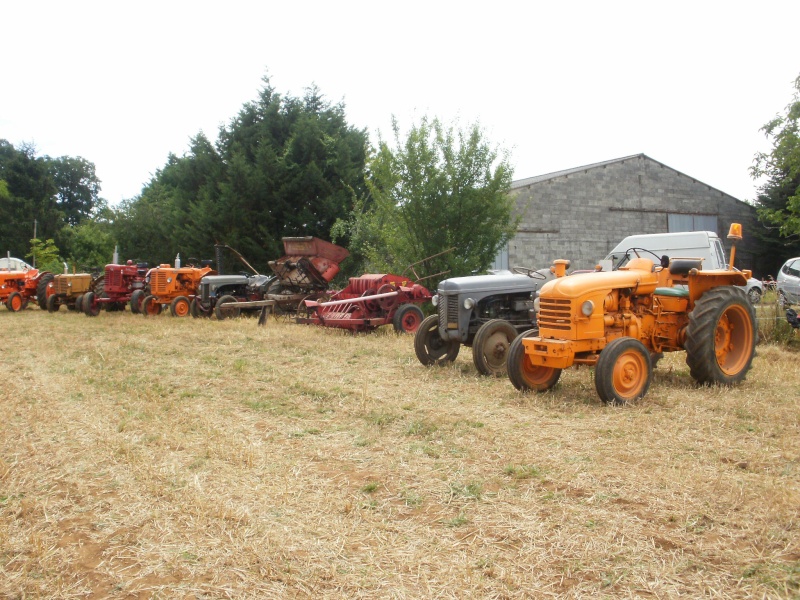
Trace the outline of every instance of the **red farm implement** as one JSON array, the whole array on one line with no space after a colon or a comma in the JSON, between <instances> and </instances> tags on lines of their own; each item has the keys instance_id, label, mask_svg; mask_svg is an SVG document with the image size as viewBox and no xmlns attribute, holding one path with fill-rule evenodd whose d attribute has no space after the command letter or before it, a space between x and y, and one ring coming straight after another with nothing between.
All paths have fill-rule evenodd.
<instances>
[{"instance_id":1,"label":"red farm implement","mask_svg":"<svg viewBox=\"0 0 800 600\"><path fill-rule=\"evenodd\" d=\"M339 263L349 256L349 252L344 248L318 238L317 237L287 237L282 239L286 255L279 259L268 263L276 277L267 288L266 299L274 301L277 311L296 313L305 300L315 300L329 293L329 283L340 272Z\"/></svg>"},{"instance_id":2,"label":"red farm implement","mask_svg":"<svg viewBox=\"0 0 800 600\"><path fill-rule=\"evenodd\" d=\"M305 301L306 316L298 316L297 323L308 323L359 331L369 331L388 324L392 324L397 332L414 333L423 319L423 314L418 305L431 299L431 294L423 285L409 281L406 277L389 274L366 274L359 277L350 278L348 286L334 295L327 301Z\"/></svg>"}]
</instances>

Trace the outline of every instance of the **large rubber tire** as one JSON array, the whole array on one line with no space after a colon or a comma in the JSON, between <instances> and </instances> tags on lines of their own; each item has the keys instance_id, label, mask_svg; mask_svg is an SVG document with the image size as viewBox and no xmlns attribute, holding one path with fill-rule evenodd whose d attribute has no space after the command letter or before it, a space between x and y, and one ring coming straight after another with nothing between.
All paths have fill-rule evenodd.
<instances>
[{"instance_id":1,"label":"large rubber tire","mask_svg":"<svg viewBox=\"0 0 800 600\"><path fill-rule=\"evenodd\" d=\"M90 291L83 295L81 303L84 314L90 317L95 317L99 315L101 307L100 303L96 301L97 297L95 293Z\"/></svg>"},{"instance_id":2,"label":"large rubber tire","mask_svg":"<svg viewBox=\"0 0 800 600\"><path fill-rule=\"evenodd\" d=\"M41 276L37 284L37 303L42 310L46 310L48 297L52 295L53 291L52 287L49 287L54 278L54 274L47 272Z\"/></svg>"},{"instance_id":3,"label":"large rubber tire","mask_svg":"<svg viewBox=\"0 0 800 600\"><path fill-rule=\"evenodd\" d=\"M142 311L142 307L144 299L146 296L144 290L138 289L133 291L130 298L129 303L130 309L132 314L140 314Z\"/></svg>"},{"instance_id":4,"label":"large rubber tire","mask_svg":"<svg viewBox=\"0 0 800 600\"><path fill-rule=\"evenodd\" d=\"M174 298L170 305L170 314L174 317L184 317L189 315L190 307L190 303L188 298L184 296L181 296Z\"/></svg>"},{"instance_id":5,"label":"large rubber tire","mask_svg":"<svg viewBox=\"0 0 800 600\"><path fill-rule=\"evenodd\" d=\"M507 375L507 359L509 347L519 333L509 322L502 319L493 319L483 324L478 330L473 341L472 352L474 365L480 374L488 376L501 377Z\"/></svg>"},{"instance_id":6,"label":"large rubber tire","mask_svg":"<svg viewBox=\"0 0 800 600\"><path fill-rule=\"evenodd\" d=\"M439 334L438 325L438 315L431 315L423 320L417 329L414 339L414 350L419 361L425 366L442 365L454 362L459 352L461 344L458 340L443 340Z\"/></svg>"},{"instance_id":7,"label":"large rubber tire","mask_svg":"<svg viewBox=\"0 0 800 600\"><path fill-rule=\"evenodd\" d=\"M602 401L608 404L623 405L643 397L649 388L652 378L652 365L650 352L640 340L628 337L614 339L601 352L595 367L595 388Z\"/></svg>"},{"instance_id":8,"label":"large rubber tire","mask_svg":"<svg viewBox=\"0 0 800 600\"><path fill-rule=\"evenodd\" d=\"M749 301L744 291L733 286L721 286L708 291L698 300L689 316L685 345L686 353L686 362L690 369L691 376L699 383L705 385L732 385L743 380L751 366L755 351L757 336L755 309Z\"/></svg>"},{"instance_id":9,"label":"large rubber tire","mask_svg":"<svg viewBox=\"0 0 800 600\"><path fill-rule=\"evenodd\" d=\"M6 306L9 311L14 312L18 312L22 310L25 304L23 296L17 291L11 293L8 297L6 301Z\"/></svg>"},{"instance_id":10,"label":"large rubber tire","mask_svg":"<svg viewBox=\"0 0 800 600\"><path fill-rule=\"evenodd\" d=\"M151 295L149 295L144 298L142 305L142 313L145 317L152 316L156 316L160 314L162 310L162 305L158 303L156 297Z\"/></svg>"},{"instance_id":11,"label":"large rubber tire","mask_svg":"<svg viewBox=\"0 0 800 600\"><path fill-rule=\"evenodd\" d=\"M90 291L94 292L96 297L100 298L104 297L104 275L101 275L91 282Z\"/></svg>"},{"instance_id":12,"label":"large rubber tire","mask_svg":"<svg viewBox=\"0 0 800 600\"><path fill-rule=\"evenodd\" d=\"M229 305L238 303L237 299L231 295L224 295L217 300L214 311L215 315L218 320L223 320L227 318L236 318L240 316L240 309L237 307ZM229 306L222 306L226 304Z\"/></svg>"},{"instance_id":13,"label":"large rubber tire","mask_svg":"<svg viewBox=\"0 0 800 600\"><path fill-rule=\"evenodd\" d=\"M417 306L413 304L405 304L398 307L393 317L393 326L396 332L401 333L415 333L424 319L424 315L421 309Z\"/></svg>"},{"instance_id":14,"label":"large rubber tire","mask_svg":"<svg viewBox=\"0 0 800 600\"><path fill-rule=\"evenodd\" d=\"M47 298L46 303L46 309L49 313L53 313L59 311L60 305L58 302L58 297L54 294Z\"/></svg>"},{"instance_id":15,"label":"large rubber tire","mask_svg":"<svg viewBox=\"0 0 800 600\"><path fill-rule=\"evenodd\" d=\"M508 350L507 371L510 380L516 389L523 391L545 392L555 386L561 376L561 369L551 367L535 366L531 364L525 353L525 348L522 342L526 338L538 335L538 329L532 329L522 333L515 338Z\"/></svg>"},{"instance_id":16,"label":"large rubber tire","mask_svg":"<svg viewBox=\"0 0 800 600\"><path fill-rule=\"evenodd\" d=\"M206 309L198 298L193 298L190 304L190 313L193 318L208 318L213 314L213 309L211 308Z\"/></svg>"},{"instance_id":17,"label":"large rubber tire","mask_svg":"<svg viewBox=\"0 0 800 600\"><path fill-rule=\"evenodd\" d=\"M75 301L71 307L68 305L68 310L73 310L78 312L82 312L83 308L83 303L82 305L83 299L85 294L81 294L76 297Z\"/></svg>"}]
</instances>

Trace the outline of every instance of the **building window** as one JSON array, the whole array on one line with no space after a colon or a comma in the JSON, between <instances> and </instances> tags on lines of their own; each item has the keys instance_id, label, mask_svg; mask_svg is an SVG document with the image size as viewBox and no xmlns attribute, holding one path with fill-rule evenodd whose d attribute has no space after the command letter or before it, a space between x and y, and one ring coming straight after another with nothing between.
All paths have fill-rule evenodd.
<instances>
[{"instance_id":1,"label":"building window","mask_svg":"<svg viewBox=\"0 0 800 600\"><path fill-rule=\"evenodd\" d=\"M668 214L668 232L710 231L718 233L718 221L717 216L708 215L672 214Z\"/></svg>"}]
</instances>

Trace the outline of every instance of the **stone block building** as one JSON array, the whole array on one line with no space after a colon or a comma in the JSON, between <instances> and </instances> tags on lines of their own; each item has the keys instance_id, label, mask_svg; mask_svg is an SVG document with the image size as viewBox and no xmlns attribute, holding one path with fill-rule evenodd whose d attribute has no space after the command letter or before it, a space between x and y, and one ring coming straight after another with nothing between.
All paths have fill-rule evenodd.
<instances>
[{"instance_id":1,"label":"stone block building","mask_svg":"<svg viewBox=\"0 0 800 600\"><path fill-rule=\"evenodd\" d=\"M754 263L757 247L755 239L756 215L754 207L727 194L642 154L621 158L515 181L510 192L516 200L517 212L521 218L516 234L498 260L496 268L519 266L538 268L550 265L557 258L570 258L572 269L591 269L625 236L636 234L707 230L717 232L729 253L730 245L726 238L731 222L740 222L744 229L744 239L737 247L736 267L756 270Z\"/></svg>"}]
</instances>

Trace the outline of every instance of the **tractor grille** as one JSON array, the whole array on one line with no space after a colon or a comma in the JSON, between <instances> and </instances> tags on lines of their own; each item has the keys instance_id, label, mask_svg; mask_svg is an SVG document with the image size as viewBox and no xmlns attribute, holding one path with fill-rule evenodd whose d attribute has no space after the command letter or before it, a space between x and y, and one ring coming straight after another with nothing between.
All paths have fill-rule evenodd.
<instances>
[{"instance_id":1,"label":"tractor grille","mask_svg":"<svg viewBox=\"0 0 800 600\"><path fill-rule=\"evenodd\" d=\"M54 279L53 283L53 287L54 293L61 295L68 294L70 290L70 282L68 278L64 277L59 277Z\"/></svg>"},{"instance_id":2,"label":"tractor grille","mask_svg":"<svg viewBox=\"0 0 800 600\"><path fill-rule=\"evenodd\" d=\"M124 287L122 273L121 269L106 269L104 281L105 281L105 289L108 290L113 289L118 290Z\"/></svg>"},{"instance_id":3,"label":"tractor grille","mask_svg":"<svg viewBox=\"0 0 800 600\"><path fill-rule=\"evenodd\" d=\"M459 312L459 300L457 295L454 296L440 297L440 300L444 300L444 302L440 302L438 314L439 314L439 326L447 330L449 322L455 324L455 328L457 328Z\"/></svg>"},{"instance_id":4,"label":"tractor grille","mask_svg":"<svg viewBox=\"0 0 800 600\"><path fill-rule=\"evenodd\" d=\"M540 309L537 316L539 329L543 334L543 330L564 331L570 331L572 328L572 317L574 313L571 301L567 299L555 299L539 297Z\"/></svg>"},{"instance_id":5,"label":"tractor grille","mask_svg":"<svg viewBox=\"0 0 800 600\"><path fill-rule=\"evenodd\" d=\"M169 284L167 280L168 278L172 278L172 273L168 273L161 271L156 271L152 274L150 284L151 288L151 292L153 295L166 294L169 290Z\"/></svg>"}]
</instances>

